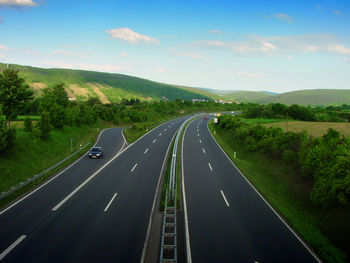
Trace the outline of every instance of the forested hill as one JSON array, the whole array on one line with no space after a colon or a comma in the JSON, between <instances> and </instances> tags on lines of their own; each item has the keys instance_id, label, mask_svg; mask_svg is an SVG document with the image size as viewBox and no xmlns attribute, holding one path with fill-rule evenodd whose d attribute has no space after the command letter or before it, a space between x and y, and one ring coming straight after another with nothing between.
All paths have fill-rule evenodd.
<instances>
[{"instance_id":1,"label":"forested hill","mask_svg":"<svg viewBox=\"0 0 350 263\"><path fill-rule=\"evenodd\" d=\"M274 95L259 99L258 102L265 104L272 103L280 103L288 105L294 104L305 105L335 105L350 104L350 90L323 89L316 89L314 90L303 90L290 92Z\"/></svg>"},{"instance_id":2,"label":"forested hill","mask_svg":"<svg viewBox=\"0 0 350 263\"><path fill-rule=\"evenodd\" d=\"M278 94L271 93L264 91L259 92L257 91L235 91L228 93L224 93L220 95L226 99L241 102L252 102L264 104L275 103L279 103L288 105L297 104L307 106L315 106L320 105L324 106L333 105L341 105L350 103L350 90L324 89L317 89L313 90L302 90L289 92Z\"/></svg>"},{"instance_id":3,"label":"forested hill","mask_svg":"<svg viewBox=\"0 0 350 263\"><path fill-rule=\"evenodd\" d=\"M41 90L49 85L60 81L65 83L67 94L72 98L79 100L86 100L90 97L99 97L101 101L105 103L119 101L123 98L138 98L142 100L153 100L166 99L171 100L182 99L186 100L195 99L210 99L213 94L190 88L160 83L136 77L120 74L98 72L81 70L61 69L47 69L10 64L10 68L17 69L30 85L33 88L35 96L41 95ZM6 64L0 63L0 70L6 69Z\"/></svg>"}]
</instances>

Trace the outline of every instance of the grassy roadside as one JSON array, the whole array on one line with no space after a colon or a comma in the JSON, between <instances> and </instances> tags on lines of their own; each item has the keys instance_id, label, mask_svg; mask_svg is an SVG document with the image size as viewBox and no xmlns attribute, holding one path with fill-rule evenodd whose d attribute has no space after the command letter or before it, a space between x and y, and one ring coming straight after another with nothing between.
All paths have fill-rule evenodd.
<instances>
[{"instance_id":1,"label":"grassy roadside","mask_svg":"<svg viewBox=\"0 0 350 263\"><path fill-rule=\"evenodd\" d=\"M281 166L280 162L265 157L262 153L256 152L248 152L244 146L235 142L228 131L214 127L213 122L208 126L218 142L224 150L247 178L269 202L289 223L316 251L325 262L345 262L345 253L330 243L329 236L336 236L334 228L338 228L338 234L342 232L342 227L345 232L344 237L339 239L334 242L338 246L347 238L345 233L349 232L347 223L339 221L335 224L334 220L340 217L335 211L325 211L313 206L310 202L308 197L309 183L299 176L292 169ZM237 156L234 160L234 152L237 152ZM345 250L347 245L343 244ZM348 219L348 214L344 216ZM213 132L215 129L215 136Z\"/></svg>"},{"instance_id":2,"label":"grassy roadside","mask_svg":"<svg viewBox=\"0 0 350 263\"><path fill-rule=\"evenodd\" d=\"M11 187L16 185L30 177L41 172L62 160L73 152L79 149L80 145L84 145L90 141L90 145L58 167L40 178L8 196L0 201L0 208L5 206L9 203L31 190L48 179L53 175L78 158L83 155L96 140L99 133L105 128L110 127L110 124L105 122L99 122L90 127L65 127L61 130L52 130L50 138L46 141L32 139L29 133L25 132L21 129L17 129L17 138L15 148L7 156L0 159L0 168L1 172L0 183L0 192L9 190ZM70 138L73 138L73 151L71 151Z\"/></svg>"}]
</instances>

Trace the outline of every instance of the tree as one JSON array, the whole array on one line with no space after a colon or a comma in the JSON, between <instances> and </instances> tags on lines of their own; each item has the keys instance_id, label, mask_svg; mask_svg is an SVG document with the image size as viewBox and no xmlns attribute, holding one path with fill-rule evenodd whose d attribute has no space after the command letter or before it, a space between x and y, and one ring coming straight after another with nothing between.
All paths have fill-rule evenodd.
<instances>
[{"instance_id":1,"label":"tree","mask_svg":"<svg viewBox=\"0 0 350 263\"><path fill-rule=\"evenodd\" d=\"M20 77L17 70L9 69L5 69L2 74L0 72L0 103L2 106L2 113L6 116L7 126L10 127L10 121L16 118L20 109L24 106L24 103L32 98L33 92L29 90L29 86L25 82L24 78Z\"/></svg>"},{"instance_id":2,"label":"tree","mask_svg":"<svg viewBox=\"0 0 350 263\"><path fill-rule=\"evenodd\" d=\"M43 92L43 96L41 100L41 106L42 110L47 112L49 116L50 123L56 128L62 128L66 120L66 113L65 109L69 103L68 96L65 90L64 86L65 85L61 82L54 85L53 87L44 89Z\"/></svg>"},{"instance_id":3,"label":"tree","mask_svg":"<svg viewBox=\"0 0 350 263\"><path fill-rule=\"evenodd\" d=\"M38 126L40 133L40 135L39 135L42 140L46 140L49 138L51 129L50 122L50 120L49 113L45 111L43 112L42 113L41 118L39 121L37 126Z\"/></svg>"},{"instance_id":4,"label":"tree","mask_svg":"<svg viewBox=\"0 0 350 263\"><path fill-rule=\"evenodd\" d=\"M4 117L2 113L1 106L0 108L0 154L1 154L12 149L14 147L16 135L16 130L13 128L9 128L6 123L6 119Z\"/></svg>"},{"instance_id":5,"label":"tree","mask_svg":"<svg viewBox=\"0 0 350 263\"><path fill-rule=\"evenodd\" d=\"M24 130L28 132L31 132L32 130L32 120L27 116L24 121Z\"/></svg>"}]
</instances>

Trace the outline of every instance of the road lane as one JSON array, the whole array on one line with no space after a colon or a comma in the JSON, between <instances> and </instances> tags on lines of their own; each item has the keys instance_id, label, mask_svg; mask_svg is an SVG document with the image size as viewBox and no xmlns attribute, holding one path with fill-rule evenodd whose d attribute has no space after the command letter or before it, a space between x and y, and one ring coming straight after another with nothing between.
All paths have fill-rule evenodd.
<instances>
[{"instance_id":1,"label":"road lane","mask_svg":"<svg viewBox=\"0 0 350 263\"><path fill-rule=\"evenodd\" d=\"M202 119L198 119L189 125L184 136L184 174L191 254L193 262L317 262L317 261L245 180L226 157L211 136L207 128L207 122ZM206 154L200 154L205 147ZM200 134L201 144L197 139ZM200 127L198 133L196 127Z\"/></svg>"},{"instance_id":2,"label":"road lane","mask_svg":"<svg viewBox=\"0 0 350 263\"><path fill-rule=\"evenodd\" d=\"M77 162L43 187L31 194L27 195L27 197L15 205L10 207L9 209L5 209L0 212L0 235L1 239L0 246L0 252L4 250L23 233L27 232L44 219L48 217L51 209L57 202L65 196L90 175L94 171L100 167L121 150L125 142L122 133L123 128L112 128L102 131L96 145L103 147L105 156L101 159L89 160L86 154Z\"/></svg>"},{"instance_id":3,"label":"road lane","mask_svg":"<svg viewBox=\"0 0 350 263\"><path fill-rule=\"evenodd\" d=\"M58 209L54 211L35 228L25 233L27 237L4 258L4 262L60 262L64 261L75 262L135 262L140 261L155 192L166 151L172 137L184 118L164 132L164 125L169 125L169 123L161 125L133 144L94 177L81 189ZM149 148L148 154L144 154L145 148ZM117 192L115 199L111 201L111 197ZM156 143L152 143L155 137L159 138ZM105 213L106 205L112 202ZM163 131L162 136L158 136L160 131ZM132 173L129 172L135 167Z\"/></svg>"}]
</instances>

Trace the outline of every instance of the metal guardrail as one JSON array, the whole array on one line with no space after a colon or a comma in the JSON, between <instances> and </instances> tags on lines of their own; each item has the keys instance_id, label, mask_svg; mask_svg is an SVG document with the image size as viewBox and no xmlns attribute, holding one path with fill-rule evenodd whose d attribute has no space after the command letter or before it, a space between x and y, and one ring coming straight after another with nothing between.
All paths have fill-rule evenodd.
<instances>
[{"instance_id":1,"label":"metal guardrail","mask_svg":"<svg viewBox=\"0 0 350 263\"><path fill-rule=\"evenodd\" d=\"M170 171L169 180L169 184L168 188L166 192L165 203L165 208L163 216L162 233L161 240L160 263L171 262L177 262L177 249L176 214L176 194L177 190L176 175L176 161L178 145L179 140L183 129L188 122L198 116L196 116L185 121L180 127L177 132L172 153L172 157Z\"/></svg>"},{"instance_id":2,"label":"metal guardrail","mask_svg":"<svg viewBox=\"0 0 350 263\"><path fill-rule=\"evenodd\" d=\"M52 170L56 168L60 165L68 160L83 149L91 143L89 141L87 144L83 146L78 150L73 153L67 157L49 168L38 174L28 178L26 181L22 182L21 182L16 186L12 187L9 191L5 192L2 192L0 195L0 200L15 192L25 186L37 179L41 177Z\"/></svg>"}]
</instances>

